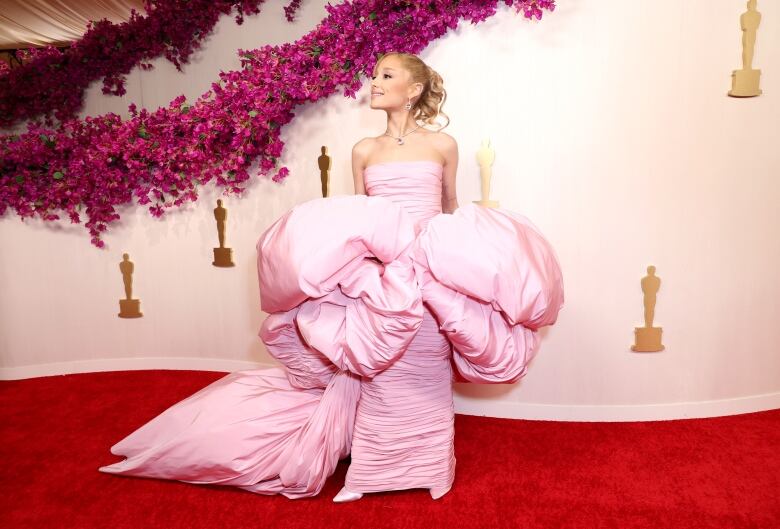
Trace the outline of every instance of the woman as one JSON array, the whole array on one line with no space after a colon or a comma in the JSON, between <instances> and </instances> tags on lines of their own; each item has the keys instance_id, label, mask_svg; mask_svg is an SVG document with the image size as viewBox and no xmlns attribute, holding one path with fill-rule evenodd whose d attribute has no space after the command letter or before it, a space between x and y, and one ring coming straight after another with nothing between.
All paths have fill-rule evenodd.
<instances>
[{"instance_id":1,"label":"woman","mask_svg":"<svg viewBox=\"0 0 780 529\"><path fill-rule=\"evenodd\" d=\"M562 278L553 250L529 220L510 211L467 205L459 209L454 186L459 153L454 139L442 132L425 130L417 121L432 125L445 98L441 78L414 55L390 53L377 62L371 84L371 107L387 112L387 129L381 136L360 140L351 151L356 195L316 199L297 205L271 225L257 243L261 307L268 315L259 333L270 354L285 367L233 372L173 406L112 447L111 452L127 459L101 468L102 472L236 486L259 494L281 494L294 499L318 494L340 459L352 454L345 485L333 501L353 501L370 492L417 488L428 489L434 500L446 494L454 480L452 363L466 380L479 383L513 382L523 376L538 344L537 328L554 323L563 301Z\"/></svg>"},{"instance_id":2,"label":"woman","mask_svg":"<svg viewBox=\"0 0 780 529\"><path fill-rule=\"evenodd\" d=\"M441 498L450 488L454 478L454 415L449 343L427 308L423 307L423 320L418 332L401 358L374 378L363 378L352 443L352 461L347 474L345 486L335 498L336 502L357 500L363 493L412 488L428 488L433 499ZM418 122L433 123L446 97L441 77L415 55L391 53L384 56L375 66L370 87L371 108L384 110L387 114L387 128L382 136L360 140L352 149L352 166L356 193L385 196L405 208L414 218L420 230L438 212L452 213L458 207L455 182L458 159L457 142L445 132L424 130Z\"/></svg>"}]
</instances>

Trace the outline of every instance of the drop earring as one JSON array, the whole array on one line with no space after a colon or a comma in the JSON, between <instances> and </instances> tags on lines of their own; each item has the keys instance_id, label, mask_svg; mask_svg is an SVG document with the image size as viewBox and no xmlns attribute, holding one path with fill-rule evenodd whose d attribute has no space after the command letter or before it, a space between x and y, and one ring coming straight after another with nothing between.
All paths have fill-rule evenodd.
<instances>
[{"instance_id":1,"label":"drop earring","mask_svg":"<svg viewBox=\"0 0 780 529\"><path fill-rule=\"evenodd\" d=\"M406 103L404 107L407 111L411 109L412 105L411 104L411 100L409 99L407 103Z\"/></svg>"}]
</instances>

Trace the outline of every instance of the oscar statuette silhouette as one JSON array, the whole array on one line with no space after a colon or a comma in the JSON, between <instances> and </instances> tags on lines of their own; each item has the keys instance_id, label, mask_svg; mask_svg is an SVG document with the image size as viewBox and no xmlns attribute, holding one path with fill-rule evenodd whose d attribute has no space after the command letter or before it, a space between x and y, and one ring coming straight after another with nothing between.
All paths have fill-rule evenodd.
<instances>
[{"instance_id":1,"label":"oscar statuette silhouette","mask_svg":"<svg viewBox=\"0 0 780 529\"><path fill-rule=\"evenodd\" d=\"M121 318L138 318L144 316L140 310L140 299L132 299L132 275L134 271L134 263L129 260L129 254L124 252L123 259L119 265L120 270L122 274L126 299L119 300L120 307L120 311L117 315Z\"/></svg>"},{"instance_id":2,"label":"oscar statuette silhouette","mask_svg":"<svg viewBox=\"0 0 780 529\"><path fill-rule=\"evenodd\" d=\"M214 255L214 260L212 264L217 267L233 267L235 265L232 259L232 249L225 247L225 231L227 216L227 209L222 206L222 200L217 200L217 206L214 210L214 216L217 222L217 229L218 233L219 247L213 249Z\"/></svg>"},{"instance_id":3,"label":"oscar statuette silhouette","mask_svg":"<svg viewBox=\"0 0 780 529\"><path fill-rule=\"evenodd\" d=\"M648 275L641 279L641 286L644 296L643 300L644 306L644 317L645 323L644 327L635 327L635 344L630 348L634 351L639 352L655 352L662 351L664 347L661 342L662 328L658 327L653 327L654 311L656 303L656 295L660 287L661 282L659 277L655 276L655 266L650 265L647 268Z\"/></svg>"},{"instance_id":4,"label":"oscar statuette silhouette","mask_svg":"<svg viewBox=\"0 0 780 529\"><path fill-rule=\"evenodd\" d=\"M756 0L748 0L747 5L747 11L740 16L740 24L742 32L742 60L743 66L741 70L734 70L732 73L732 88L728 93L729 96L736 97L752 97L760 95L762 91L759 87L761 70L751 68L752 64L754 53L757 30L761 20L761 15L756 9Z\"/></svg>"}]
</instances>

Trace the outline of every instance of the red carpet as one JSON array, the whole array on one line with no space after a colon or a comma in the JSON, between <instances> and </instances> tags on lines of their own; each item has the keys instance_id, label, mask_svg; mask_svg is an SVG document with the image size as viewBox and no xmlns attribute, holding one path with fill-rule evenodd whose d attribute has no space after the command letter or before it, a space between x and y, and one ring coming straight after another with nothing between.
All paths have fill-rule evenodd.
<instances>
[{"instance_id":1,"label":"red carpet","mask_svg":"<svg viewBox=\"0 0 780 529\"><path fill-rule=\"evenodd\" d=\"M278 528L369 527L466 529L474 527L541 528L780 528L780 410L711 419L626 423L572 423L495 419L457 415L456 422L457 477L452 492L434 503L426 491L417 490L368 495L356 503L334 504L330 501L342 484L347 465L343 461L319 497L300 500L261 496L239 490L102 474L96 468L118 459L107 451L111 445L170 405L225 374L221 373L181 371L141 371L86 374L0 382L0 527L10 529L33 527L58 528Z\"/></svg>"}]
</instances>

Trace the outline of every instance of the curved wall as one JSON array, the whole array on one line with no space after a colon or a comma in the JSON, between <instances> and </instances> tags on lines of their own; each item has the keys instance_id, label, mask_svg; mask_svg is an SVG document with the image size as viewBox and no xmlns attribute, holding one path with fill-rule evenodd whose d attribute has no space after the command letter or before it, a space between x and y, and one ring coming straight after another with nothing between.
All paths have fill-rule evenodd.
<instances>
[{"instance_id":1,"label":"curved wall","mask_svg":"<svg viewBox=\"0 0 780 529\"><path fill-rule=\"evenodd\" d=\"M447 130L459 143L458 195L461 205L480 197L475 153L483 137L490 137L496 151L492 197L533 220L556 247L564 272L567 302L556 325L544 331L543 347L522 382L509 386L457 386L457 411L471 414L565 420L638 420L720 415L780 407L780 273L780 148L780 6L764 1L754 63L762 72L763 96L750 99L726 98L732 69L741 67L739 17L745 3L661 0L651 3L565 0L540 23L528 23L501 4L498 15L477 26L465 25L429 46L421 56L442 74L449 94L444 109L453 121ZM284 130L285 162L292 174L283 185L256 181L241 199L229 198L228 246L234 249L236 268L219 270L210 265L216 234L212 211L218 192L204 188L199 202L155 220L142 208L128 208L106 237L107 250L94 249L82 225L50 225L5 213L0 226L0 378L12 378L104 369L173 368L232 370L272 362L256 335L264 315L260 311L253 248L260 233L288 208L320 194L316 157L324 144L333 157L332 194L353 193L348 154L355 140L384 130L384 115L370 110L364 92L355 100L338 96L297 108L297 119ZM220 71L238 68L237 49L296 40L325 17L324 1L304 4L294 25L282 21L285 1L273 0L240 27L226 16L183 74L159 59L150 73L135 69L129 77L126 97L104 97L95 82L81 116L115 112L125 116L130 102L153 109L184 93L190 101L205 92ZM631 353L634 326L642 325L642 296L638 281L652 263L663 281L656 309L656 324L664 327L665 352L650 354ZM123 290L118 264L124 251L135 261L134 289L146 317L128 321L115 317Z\"/></svg>"}]
</instances>

